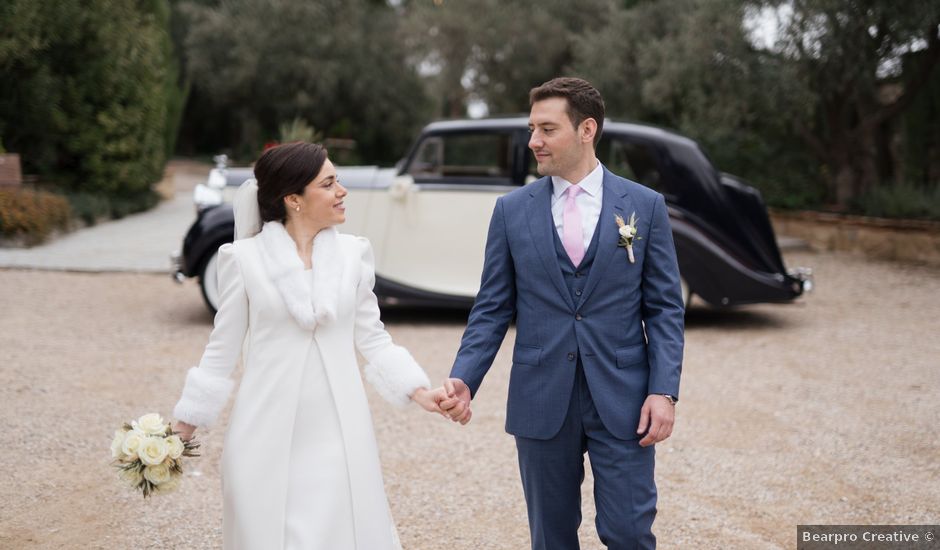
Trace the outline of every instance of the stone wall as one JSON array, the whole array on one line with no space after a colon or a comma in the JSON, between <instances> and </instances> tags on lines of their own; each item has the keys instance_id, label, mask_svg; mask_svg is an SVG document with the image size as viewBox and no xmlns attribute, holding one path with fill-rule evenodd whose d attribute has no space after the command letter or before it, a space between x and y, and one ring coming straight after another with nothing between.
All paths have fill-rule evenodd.
<instances>
[{"instance_id":1,"label":"stone wall","mask_svg":"<svg viewBox=\"0 0 940 550\"><path fill-rule=\"evenodd\" d=\"M771 210L771 219L776 235L799 238L805 241L814 249L854 252L873 258L909 262L940 267L940 222L911 220L894 220L806 211L798 212Z\"/></svg>"}]
</instances>

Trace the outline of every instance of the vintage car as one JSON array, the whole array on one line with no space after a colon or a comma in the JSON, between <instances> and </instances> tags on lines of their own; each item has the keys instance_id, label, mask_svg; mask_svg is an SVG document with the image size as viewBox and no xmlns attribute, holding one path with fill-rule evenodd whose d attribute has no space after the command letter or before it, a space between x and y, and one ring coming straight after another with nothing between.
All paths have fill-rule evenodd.
<instances>
[{"instance_id":1,"label":"vintage car","mask_svg":"<svg viewBox=\"0 0 940 550\"><path fill-rule=\"evenodd\" d=\"M470 307L479 288L488 224L497 197L537 179L535 162L528 148L528 119L523 117L438 121L426 126L406 156L395 168L363 167L338 167L339 180L348 188L347 221L340 231L370 238L374 248L376 264L376 292L382 304L413 304ZM713 306L792 301L812 287L811 273L805 268L786 269L761 194L738 178L718 172L695 141L656 127L606 120L597 156L613 172L661 192L667 200L686 302L694 293ZM233 212L227 200L233 189L252 176L251 168L229 168L221 164L211 172L208 182L196 188L197 217L184 240L182 252L174 256L174 278L198 277L207 306L214 311L218 302L216 275L217 248L233 239Z\"/></svg>"}]
</instances>

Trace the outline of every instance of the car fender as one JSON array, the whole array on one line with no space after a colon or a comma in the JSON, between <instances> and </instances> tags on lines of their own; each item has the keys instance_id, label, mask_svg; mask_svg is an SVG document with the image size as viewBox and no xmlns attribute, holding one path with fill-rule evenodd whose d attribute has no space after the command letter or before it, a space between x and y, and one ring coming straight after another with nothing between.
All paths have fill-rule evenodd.
<instances>
[{"instance_id":1,"label":"car fender","mask_svg":"<svg viewBox=\"0 0 940 550\"><path fill-rule=\"evenodd\" d=\"M688 220L681 217L670 217L680 272L693 292L711 305L726 306L765 302L787 302L802 293L802 285L780 274L755 271L737 259L734 254L719 245L705 233Z\"/></svg>"},{"instance_id":2,"label":"car fender","mask_svg":"<svg viewBox=\"0 0 940 550\"><path fill-rule=\"evenodd\" d=\"M184 240L182 266L183 274L189 277L197 276L202 263L223 244L234 241L234 214L231 204L224 204L202 211L190 228Z\"/></svg>"}]
</instances>

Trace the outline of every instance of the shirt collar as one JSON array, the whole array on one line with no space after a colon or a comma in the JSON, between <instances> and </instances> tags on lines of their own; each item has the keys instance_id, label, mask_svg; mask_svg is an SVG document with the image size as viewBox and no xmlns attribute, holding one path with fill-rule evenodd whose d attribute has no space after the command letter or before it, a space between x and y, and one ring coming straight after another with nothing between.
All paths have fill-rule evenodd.
<instances>
[{"instance_id":1,"label":"shirt collar","mask_svg":"<svg viewBox=\"0 0 940 550\"><path fill-rule=\"evenodd\" d=\"M602 164L598 161L597 166L586 176L578 183L584 192L593 197L599 193L602 187L603 181L603 169ZM552 176L553 192L554 197L558 198L573 184L558 176Z\"/></svg>"}]
</instances>

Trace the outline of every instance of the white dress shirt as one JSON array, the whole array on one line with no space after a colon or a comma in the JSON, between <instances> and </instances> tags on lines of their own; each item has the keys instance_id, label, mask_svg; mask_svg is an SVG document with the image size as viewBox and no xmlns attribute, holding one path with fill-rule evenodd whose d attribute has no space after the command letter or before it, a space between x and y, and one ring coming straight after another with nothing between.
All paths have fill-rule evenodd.
<instances>
[{"instance_id":1,"label":"white dress shirt","mask_svg":"<svg viewBox=\"0 0 940 550\"><path fill-rule=\"evenodd\" d=\"M597 167L577 183L583 190L576 197L575 202L581 214L582 228L582 234L585 253L588 250L601 212L603 188L603 167L599 161ZM563 240L564 229L563 222L563 213L565 204L567 200L566 191L573 184L558 176L552 176L553 191L551 199L551 210L553 219L559 238Z\"/></svg>"}]
</instances>

